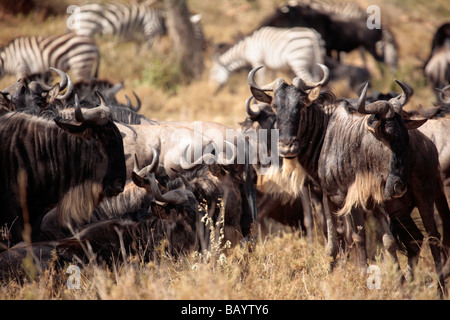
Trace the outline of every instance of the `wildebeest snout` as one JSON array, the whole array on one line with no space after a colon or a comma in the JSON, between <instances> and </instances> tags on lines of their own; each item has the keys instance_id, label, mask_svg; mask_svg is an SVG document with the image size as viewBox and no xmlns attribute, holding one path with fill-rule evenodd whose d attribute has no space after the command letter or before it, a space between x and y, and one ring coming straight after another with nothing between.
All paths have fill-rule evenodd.
<instances>
[{"instance_id":1,"label":"wildebeest snout","mask_svg":"<svg viewBox=\"0 0 450 320\"><path fill-rule=\"evenodd\" d=\"M407 185L401 178L396 176L390 175L387 182L385 189L385 197L388 199L395 198L399 198L403 196L406 193L407 189Z\"/></svg>"},{"instance_id":2,"label":"wildebeest snout","mask_svg":"<svg viewBox=\"0 0 450 320\"><path fill-rule=\"evenodd\" d=\"M294 157L298 155L299 151L299 142L297 137L289 137L291 138L286 138L284 139L280 138L279 143L279 152L280 156L288 158Z\"/></svg>"}]
</instances>

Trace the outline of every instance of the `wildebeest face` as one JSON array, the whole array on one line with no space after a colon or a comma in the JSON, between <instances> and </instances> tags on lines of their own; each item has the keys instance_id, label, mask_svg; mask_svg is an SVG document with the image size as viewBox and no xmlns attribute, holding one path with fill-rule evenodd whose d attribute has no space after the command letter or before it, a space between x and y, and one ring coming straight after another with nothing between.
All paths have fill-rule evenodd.
<instances>
[{"instance_id":1,"label":"wildebeest face","mask_svg":"<svg viewBox=\"0 0 450 320\"><path fill-rule=\"evenodd\" d=\"M301 115L303 111L307 106L305 102L305 96L301 93L293 86L283 83L275 92L272 106L276 112L276 127L279 131L279 155L282 157L291 158L297 156L300 151L299 138L298 134L299 130Z\"/></svg>"},{"instance_id":2,"label":"wildebeest face","mask_svg":"<svg viewBox=\"0 0 450 320\"><path fill-rule=\"evenodd\" d=\"M377 115L371 115L367 121L367 128L373 133L376 138L384 143L392 152L390 159L390 171L385 188L385 199L402 197L406 192L410 174L410 164L409 137L408 130L416 129L427 120L412 121L403 119L400 114L396 113L390 118L382 119L378 119Z\"/></svg>"},{"instance_id":3,"label":"wildebeest face","mask_svg":"<svg viewBox=\"0 0 450 320\"><path fill-rule=\"evenodd\" d=\"M368 122L368 128L375 136L378 139L388 146L392 153L390 159L390 171L386 181L385 192L385 197L387 199L400 197L404 195L407 189L407 185L409 178L410 170L409 135L407 129L402 120L400 115L396 114L393 117L388 119L376 120L376 115L370 116ZM371 124L378 123L373 130Z\"/></svg>"},{"instance_id":4,"label":"wildebeest face","mask_svg":"<svg viewBox=\"0 0 450 320\"><path fill-rule=\"evenodd\" d=\"M108 161L107 162L107 173L102 182L104 195L108 197L117 195L123 191L124 189L126 178L126 171L123 141L119 130L112 121L108 121L108 123L99 130L98 129L97 138L100 144L104 146Z\"/></svg>"}]
</instances>

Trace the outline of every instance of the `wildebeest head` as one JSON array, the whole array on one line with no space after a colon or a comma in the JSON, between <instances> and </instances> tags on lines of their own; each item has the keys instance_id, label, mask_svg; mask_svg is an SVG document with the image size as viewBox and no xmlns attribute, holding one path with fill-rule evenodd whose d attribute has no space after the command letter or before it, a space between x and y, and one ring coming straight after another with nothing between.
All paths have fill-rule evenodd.
<instances>
[{"instance_id":1,"label":"wildebeest head","mask_svg":"<svg viewBox=\"0 0 450 320\"><path fill-rule=\"evenodd\" d=\"M402 107L407 103L412 92L412 89L404 83L397 80L396 81L402 89L402 94L387 101L383 100L376 101L366 105L365 98L367 92L368 84L366 84L357 103L357 111L361 114L371 115L366 119L366 128L379 140L389 147L392 152L390 159L390 171L386 182L385 193L385 198L401 197L406 191L408 181L410 164L409 143L409 137L408 130L415 129L421 125L427 120L421 120L413 121L406 119L402 119Z\"/></svg>"},{"instance_id":2,"label":"wildebeest head","mask_svg":"<svg viewBox=\"0 0 450 320\"><path fill-rule=\"evenodd\" d=\"M323 79L317 83L307 82L299 78L295 78L292 85L288 85L283 79L279 79L266 86L260 87L253 81L254 73L260 68L255 68L250 72L248 81L252 92L256 99L271 104L276 113L276 126L279 131L279 153L282 158L295 158L312 142L304 138L306 133L316 130L325 130L327 119L324 102L327 97L325 93L321 93L321 87L327 83L329 76L328 67L319 64L324 74ZM380 141L391 150L388 176L386 180L385 191L385 198L400 197L405 193L409 175L409 140L408 129L415 129L427 120L417 121L403 120L401 116L402 108L408 100L411 92L405 84L397 81L403 90L402 94L387 101L377 101L366 105L365 98L367 91L367 84L357 102L357 112L366 116L360 121L365 121L365 128ZM274 91L273 99L264 91ZM363 131L357 134L365 135Z\"/></svg>"},{"instance_id":3,"label":"wildebeest head","mask_svg":"<svg viewBox=\"0 0 450 320\"><path fill-rule=\"evenodd\" d=\"M116 195L123 191L125 184L126 178L125 155L124 157L123 141L120 132L117 127L111 119L109 108L105 105L100 93L98 92L99 97L101 100L101 105L97 107L82 112L80 107L76 102L75 117L75 121L71 120L64 120L60 118L55 119L56 124L61 128L72 133L80 135L98 145L100 149L104 150L104 156L101 163L97 163L100 172L104 171L104 175L102 183L103 195L108 197Z\"/></svg>"},{"instance_id":4,"label":"wildebeest head","mask_svg":"<svg viewBox=\"0 0 450 320\"><path fill-rule=\"evenodd\" d=\"M300 153L299 134L302 128L300 122L301 113L305 113L307 108L318 99L321 87L328 83L329 71L324 65L320 65L324 73L323 79L317 83L312 83L306 82L299 78L295 78L293 85L289 85L282 79L278 79L267 86L259 87L254 80L254 75L261 67L254 68L249 74L248 80L253 96L258 100L271 105L275 111L276 115L276 121L275 126L279 131L279 152L281 157L288 158L294 158ZM265 91L270 91L274 92L274 98L265 93Z\"/></svg>"}]
</instances>

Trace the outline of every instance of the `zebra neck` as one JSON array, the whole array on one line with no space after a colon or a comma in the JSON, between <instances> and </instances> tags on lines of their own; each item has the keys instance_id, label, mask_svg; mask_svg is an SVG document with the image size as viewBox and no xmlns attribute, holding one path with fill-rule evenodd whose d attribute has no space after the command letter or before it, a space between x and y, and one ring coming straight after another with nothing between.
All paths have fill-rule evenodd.
<instances>
[{"instance_id":1,"label":"zebra neck","mask_svg":"<svg viewBox=\"0 0 450 320\"><path fill-rule=\"evenodd\" d=\"M240 41L235 45L222 54L218 59L221 65L225 67L230 73L240 68L247 66L249 63L246 56L246 46L245 41Z\"/></svg>"}]
</instances>

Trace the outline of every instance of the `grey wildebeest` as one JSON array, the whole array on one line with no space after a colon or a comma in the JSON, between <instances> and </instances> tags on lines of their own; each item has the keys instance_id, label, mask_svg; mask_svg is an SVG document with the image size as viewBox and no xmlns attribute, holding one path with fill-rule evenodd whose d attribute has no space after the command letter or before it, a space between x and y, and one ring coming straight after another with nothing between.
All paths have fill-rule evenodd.
<instances>
[{"instance_id":1,"label":"grey wildebeest","mask_svg":"<svg viewBox=\"0 0 450 320\"><path fill-rule=\"evenodd\" d=\"M23 239L22 233L24 224L33 225L42 214L52 207L56 205L61 222L65 224L73 222L78 223L85 220L104 196L114 196L123 191L126 178L126 172L122 138L119 131L110 118L109 108L103 106L83 112L79 109L75 110L75 120L64 120L55 114L51 120L19 112L11 112L0 117L1 164L0 179L0 200L3 204L0 210L0 222L10 228L12 244Z\"/></svg>"},{"instance_id":2,"label":"grey wildebeest","mask_svg":"<svg viewBox=\"0 0 450 320\"><path fill-rule=\"evenodd\" d=\"M355 226L363 226L361 209L380 206L390 201L396 204L407 199L402 196L415 197L409 204L418 207L423 222L430 239L429 244L442 285L440 249L436 240L441 239L435 223L433 206L438 173L437 151L433 143L425 144L427 148L421 151L427 138L423 136L410 138L408 131L419 127L424 121L403 120L400 115L401 107L408 101L408 93L404 85L398 82L404 91L402 95L388 101L377 101L366 105L365 100L366 86L355 107L345 100L333 102L333 95L320 90L328 80L328 69L322 65L324 76L319 83L311 83L295 77L292 85L287 85L283 79L278 79L269 85L261 87L256 84L253 78L258 68L253 69L249 74L248 80L252 93L256 99L272 105L276 113L276 124L279 131L279 154L287 161L297 161L307 173L320 184L324 195L323 202L327 228L327 251L335 260L338 251L336 230L333 211L339 214L352 214ZM429 166L432 184L424 188L417 180L412 169L419 166ZM364 256L361 262L364 269L367 261ZM274 91L274 97L269 96L265 91ZM362 235L359 240L354 233L355 241L364 241ZM387 213L393 214L393 208L388 208ZM421 135L417 130L413 130L414 135ZM432 191L426 192L427 187Z\"/></svg>"}]
</instances>

